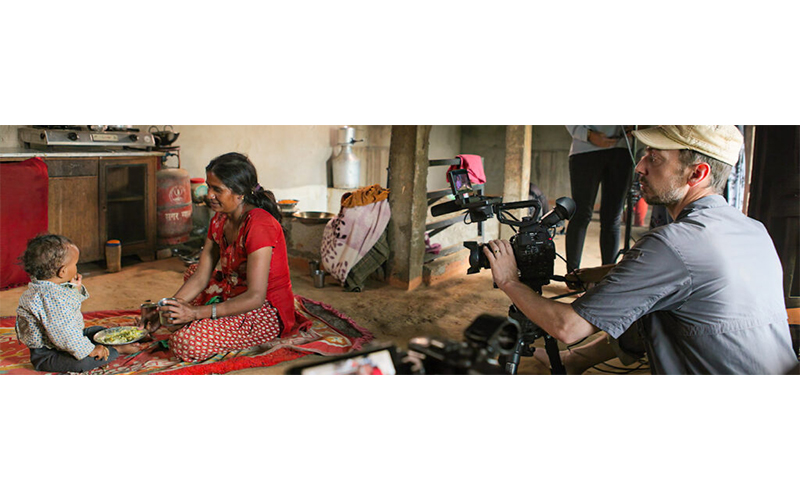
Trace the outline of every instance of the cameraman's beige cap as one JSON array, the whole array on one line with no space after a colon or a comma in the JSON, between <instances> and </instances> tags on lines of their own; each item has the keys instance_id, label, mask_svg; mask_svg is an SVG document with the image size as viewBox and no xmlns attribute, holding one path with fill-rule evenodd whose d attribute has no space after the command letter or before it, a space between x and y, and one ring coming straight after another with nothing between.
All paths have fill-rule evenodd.
<instances>
[{"instance_id":1,"label":"cameraman's beige cap","mask_svg":"<svg viewBox=\"0 0 800 500\"><path fill-rule=\"evenodd\" d=\"M733 166L737 163L744 140L742 134L734 125L665 125L633 132L636 138L651 148L663 150L688 149L698 152Z\"/></svg>"}]
</instances>

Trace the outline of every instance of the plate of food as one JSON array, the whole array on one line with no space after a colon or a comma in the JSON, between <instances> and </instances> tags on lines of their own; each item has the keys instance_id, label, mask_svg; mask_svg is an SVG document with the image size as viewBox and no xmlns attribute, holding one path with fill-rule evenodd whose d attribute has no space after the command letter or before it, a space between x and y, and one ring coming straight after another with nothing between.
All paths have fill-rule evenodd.
<instances>
[{"instance_id":1,"label":"plate of food","mask_svg":"<svg viewBox=\"0 0 800 500\"><path fill-rule=\"evenodd\" d=\"M140 340L146 336L147 332L135 326L122 326L118 327L110 328L97 332L93 337L95 342L105 345L120 345L129 344Z\"/></svg>"}]
</instances>

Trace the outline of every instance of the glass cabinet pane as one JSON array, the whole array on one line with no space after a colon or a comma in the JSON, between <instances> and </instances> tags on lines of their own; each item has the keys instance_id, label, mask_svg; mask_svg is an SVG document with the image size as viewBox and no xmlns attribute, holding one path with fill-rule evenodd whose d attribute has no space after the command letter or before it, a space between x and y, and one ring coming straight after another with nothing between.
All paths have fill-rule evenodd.
<instances>
[{"instance_id":1,"label":"glass cabinet pane","mask_svg":"<svg viewBox=\"0 0 800 500\"><path fill-rule=\"evenodd\" d=\"M145 221L146 209L145 205L147 164L108 163L106 169L107 238L120 240L123 245L142 242L147 239Z\"/></svg>"}]
</instances>

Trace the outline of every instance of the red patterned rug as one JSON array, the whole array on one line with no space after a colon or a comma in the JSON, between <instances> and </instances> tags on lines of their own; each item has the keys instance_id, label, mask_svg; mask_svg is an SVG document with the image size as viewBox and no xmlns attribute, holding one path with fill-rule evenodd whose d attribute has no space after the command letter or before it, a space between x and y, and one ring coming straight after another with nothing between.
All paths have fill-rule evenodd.
<instances>
[{"instance_id":1,"label":"red patterned rug","mask_svg":"<svg viewBox=\"0 0 800 500\"><path fill-rule=\"evenodd\" d=\"M298 312L312 321L311 326L306 330L285 338L281 338L264 345L217 355L202 363L183 362L172 356L169 351L156 349L120 357L107 365L91 371L86 374L220 374L241 369L271 366L304 356L310 353L333 356L359 350L373 339L373 335L349 318L328 305L295 295L295 306ZM34 370L30 362L29 349L17 340L14 329L15 317L0 318L0 374L50 374ZM102 326L109 327L134 325L139 317L139 310L121 310L117 311L101 311L84 314L85 326ZM169 332L163 328L154 333L155 340L169 339Z\"/></svg>"}]
</instances>

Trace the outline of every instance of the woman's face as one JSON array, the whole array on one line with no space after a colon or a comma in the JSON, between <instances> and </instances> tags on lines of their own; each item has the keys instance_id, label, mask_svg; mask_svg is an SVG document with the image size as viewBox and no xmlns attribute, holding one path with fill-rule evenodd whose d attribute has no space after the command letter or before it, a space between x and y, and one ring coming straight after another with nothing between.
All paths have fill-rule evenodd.
<instances>
[{"instance_id":1,"label":"woman's face","mask_svg":"<svg viewBox=\"0 0 800 500\"><path fill-rule=\"evenodd\" d=\"M207 175L206 182L208 189L207 202L209 207L216 212L227 213L232 213L243 203L243 196L234 193L214 174L210 172Z\"/></svg>"}]
</instances>

